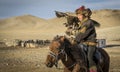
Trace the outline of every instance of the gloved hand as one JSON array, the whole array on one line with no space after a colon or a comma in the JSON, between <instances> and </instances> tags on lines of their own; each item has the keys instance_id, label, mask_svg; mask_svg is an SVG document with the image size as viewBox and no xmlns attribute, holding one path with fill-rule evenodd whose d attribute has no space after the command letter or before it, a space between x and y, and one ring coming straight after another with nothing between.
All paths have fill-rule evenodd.
<instances>
[{"instance_id":1,"label":"gloved hand","mask_svg":"<svg viewBox=\"0 0 120 72\"><path fill-rule=\"evenodd\" d=\"M72 30L71 33L72 35L76 35L76 30Z\"/></svg>"}]
</instances>

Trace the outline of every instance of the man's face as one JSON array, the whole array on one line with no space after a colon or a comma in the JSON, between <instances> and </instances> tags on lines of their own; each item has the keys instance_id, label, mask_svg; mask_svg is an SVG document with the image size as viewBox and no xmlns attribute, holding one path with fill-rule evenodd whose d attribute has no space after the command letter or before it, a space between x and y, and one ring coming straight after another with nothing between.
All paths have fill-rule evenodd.
<instances>
[{"instance_id":1,"label":"man's face","mask_svg":"<svg viewBox=\"0 0 120 72\"><path fill-rule=\"evenodd\" d=\"M82 14L77 14L78 19L81 21L85 18L84 17Z\"/></svg>"}]
</instances>

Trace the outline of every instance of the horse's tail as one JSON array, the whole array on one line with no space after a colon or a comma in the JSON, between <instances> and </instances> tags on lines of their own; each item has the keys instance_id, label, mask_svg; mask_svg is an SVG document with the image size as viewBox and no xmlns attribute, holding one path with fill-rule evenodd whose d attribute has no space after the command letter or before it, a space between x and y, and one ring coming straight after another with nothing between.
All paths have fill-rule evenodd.
<instances>
[{"instance_id":1,"label":"horse's tail","mask_svg":"<svg viewBox=\"0 0 120 72\"><path fill-rule=\"evenodd\" d=\"M104 59L102 60L104 60L103 63L104 63L102 68L103 72L109 72L110 59L109 55L108 54L104 49L100 48L99 49L99 50L101 53Z\"/></svg>"}]
</instances>

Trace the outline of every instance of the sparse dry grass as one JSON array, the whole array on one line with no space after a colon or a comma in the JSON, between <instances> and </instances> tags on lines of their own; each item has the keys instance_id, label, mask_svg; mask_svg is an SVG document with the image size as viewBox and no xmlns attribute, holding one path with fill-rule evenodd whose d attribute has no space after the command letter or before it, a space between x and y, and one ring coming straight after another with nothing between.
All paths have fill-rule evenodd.
<instances>
[{"instance_id":1,"label":"sparse dry grass","mask_svg":"<svg viewBox=\"0 0 120 72\"><path fill-rule=\"evenodd\" d=\"M57 72L57 69L53 68L54 69L47 68L44 63L46 58L46 56L48 53L48 48L33 48L35 49L29 48L31 49L27 48L28 49L20 48L4 48L6 49L0 48L0 72Z\"/></svg>"},{"instance_id":2,"label":"sparse dry grass","mask_svg":"<svg viewBox=\"0 0 120 72\"><path fill-rule=\"evenodd\" d=\"M48 47L44 47L46 48L0 48L0 72L63 72L63 70L59 70L54 67L52 68L47 68L44 63L49 50ZM105 50L109 53L111 61L110 66L110 72L120 72L120 46L116 47L106 48ZM60 63L59 61L60 66L64 66Z\"/></svg>"},{"instance_id":3,"label":"sparse dry grass","mask_svg":"<svg viewBox=\"0 0 120 72\"><path fill-rule=\"evenodd\" d=\"M110 72L120 72L120 45L119 47L115 47L104 49L109 53L110 57L110 62L111 60L110 67Z\"/></svg>"}]
</instances>

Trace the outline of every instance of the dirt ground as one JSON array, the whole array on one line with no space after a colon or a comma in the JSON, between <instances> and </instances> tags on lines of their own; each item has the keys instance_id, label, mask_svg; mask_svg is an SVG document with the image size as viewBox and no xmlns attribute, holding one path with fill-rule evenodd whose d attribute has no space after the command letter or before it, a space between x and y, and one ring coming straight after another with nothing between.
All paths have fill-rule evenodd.
<instances>
[{"instance_id":1,"label":"dirt ground","mask_svg":"<svg viewBox=\"0 0 120 72\"><path fill-rule=\"evenodd\" d=\"M63 71L61 68L60 70L55 68L56 67L51 68L47 68L44 63L49 50L48 47L38 48L18 48L10 47L6 48L5 46L5 48L1 47L0 50L0 72L63 72ZM120 45L108 45L107 48L104 49L109 53L110 57L110 72L120 72ZM59 66L62 67L63 67L61 63L59 61Z\"/></svg>"}]
</instances>

